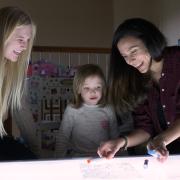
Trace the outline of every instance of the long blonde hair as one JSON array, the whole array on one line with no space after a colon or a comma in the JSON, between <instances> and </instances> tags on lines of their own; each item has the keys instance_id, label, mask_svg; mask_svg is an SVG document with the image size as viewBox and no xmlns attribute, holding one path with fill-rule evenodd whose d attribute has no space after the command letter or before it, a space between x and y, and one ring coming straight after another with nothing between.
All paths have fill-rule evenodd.
<instances>
[{"instance_id":1,"label":"long blonde hair","mask_svg":"<svg viewBox=\"0 0 180 180\"><path fill-rule=\"evenodd\" d=\"M26 76L26 72L28 67L30 56L31 51L34 39L36 32L36 27L32 20L30 16L20 9L16 7L5 7L1 9L0 10L0 137L4 137L2 136L6 134L6 132L3 125L3 121L10 108L12 114L14 110L20 109L21 105L21 99L24 87L25 80ZM26 50L24 50L18 58L17 62L13 62L9 60L7 60L4 56L4 46L5 42L17 26L21 26L24 25L31 25L32 27L32 37L31 37Z\"/></svg>"}]
</instances>

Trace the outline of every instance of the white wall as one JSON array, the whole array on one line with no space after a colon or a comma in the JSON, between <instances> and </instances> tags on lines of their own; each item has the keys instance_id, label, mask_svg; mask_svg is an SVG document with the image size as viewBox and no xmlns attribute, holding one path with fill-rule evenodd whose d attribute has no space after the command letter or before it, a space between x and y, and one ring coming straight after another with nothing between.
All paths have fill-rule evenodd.
<instances>
[{"instance_id":1,"label":"white wall","mask_svg":"<svg viewBox=\"0 0 180 180\"><path fill-rule=\"evenodd\" d=\"M157 25L164 34L166 37L168 41L168 45L177 45L177 40L180 39L180 1L178 0L170 0L172 1L166 0L153 0L149 1L141 0L133 0L135 1L129 0L114 0L113 3L114 11L113 9L114 17L114 30L124 19L134 17L142 17L152 22Z\"/></svg>"},{"instance_id":2,"label":"white wall","mask_svg":"<svg viewBox=\"0 0 180 180\"><path fill-rule=\"evenodd\" d=\"M112 1L106 0L52 0L48 1L42 0L0 0L0 7L10 5L14 5L19 6L28 11L36 22L38 27L37 39L35 45L57 46L64 46L87 47L110 47L110 45L112 34L113 20L112 5Z\"/></svg>"},{"instance_id":3,"label":"white wall","mask_svg":"<svg viewBox=\"0 0 180 180\"><path fill-rule=\"evenodd\" d=\"M159 22L159 12L157 12L157 8L153 5L156 4L157 6L157 2L154 0L149 1L141 0L113 0L113 12L114 20L113 25L114 23L114 29L123 21L128 18L139 17L141 17L151 21L156 24L160 23Z\"/></svg>"},{"instance_id":4,"label":"white wall","mask_svg":"<svg viewBox=\"0 0 180 180\"><path fill-rule=\"evenodd\" d=\"M58 46L90 47L110 47L113 32L120 23L127 18L134 17L142 17L155 23L166 36L170 45L178 44L176 40L180 38L180 0L153 0L149 1L141 0L53 0L49 1L39 0L0 0L0 7L11 5L19 6L28 11L36 22L38 27L37 39L36 40L35 45Z\"/></svg>"},{"instance_id":5,"label":"white wall","mask_svg":"<svg viewBox=\"0 0 180 180\"><path fill-rule=\"evenodd\" d=\"M161 16L161 28L162 32L166 35L168 42L169 45L177 45L178 41L179 38L180 40L180 1L178 0L170 0L172 1L166 0L161 0L161 8L159 8L159 9Z\"/></svg>"}]
</instances>

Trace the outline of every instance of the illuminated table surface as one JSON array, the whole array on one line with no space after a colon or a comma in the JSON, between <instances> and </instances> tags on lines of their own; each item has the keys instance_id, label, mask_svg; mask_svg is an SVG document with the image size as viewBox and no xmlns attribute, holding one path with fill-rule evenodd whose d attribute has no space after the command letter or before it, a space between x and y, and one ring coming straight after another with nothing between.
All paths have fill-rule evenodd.
<instances>
[{"instance_id":1,"label":"illuminated table surface","mask_svg":"<svg viewBox=\"0 0 180 180\"><path fill-rule=\"evenodd\" d=\"M61 160L53 160L41 161L3 162L0 163L0 179L3 180L37 180L35 179L42 180L83 180L81 179L90 180L118 180L116 179L125 180L180 180L180 155L176 155L172 156L169 156L168 160L164 163L160 163L154 158L149 156L133 157L118 157L111 160L101 159L100 158L92 160L89 164L86 158L75 159ZM148 160L148 165L144 166L145 160Z\"/></svg>"}]
</instances>

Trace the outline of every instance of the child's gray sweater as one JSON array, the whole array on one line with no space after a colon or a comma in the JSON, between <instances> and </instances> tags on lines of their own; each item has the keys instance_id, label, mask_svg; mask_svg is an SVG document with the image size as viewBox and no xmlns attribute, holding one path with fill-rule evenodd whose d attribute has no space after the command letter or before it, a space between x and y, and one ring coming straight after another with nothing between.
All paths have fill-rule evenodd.
<instances>
[{"instance_id":1,"label":"child's gray sweater","mask_svg":"<svg viewBox=\"0 0 180 180\"><path fill-rule=\"evenodd\" d=\"M118 129L117 121L113 109L109 106L101 107L97 105L93 106L85 105L75 110L70 104L66 109L64 115L59 131L57 135L56 147L55 156L58 157L64 157L67 155L67 151L69 148L71 156L75 157L78 156L90 156L97 155L97 149L101 142L116 138L119 136Z\"/></svg>"}]
</instances>

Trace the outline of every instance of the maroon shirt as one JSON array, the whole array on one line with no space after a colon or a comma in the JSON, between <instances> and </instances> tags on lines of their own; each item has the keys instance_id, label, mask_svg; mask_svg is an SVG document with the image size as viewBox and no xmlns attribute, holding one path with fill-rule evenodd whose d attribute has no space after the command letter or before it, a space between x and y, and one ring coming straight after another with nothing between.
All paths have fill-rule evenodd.
<instances>
[{"instance_id":1,"label":"maroon shirt","mask_svg":"<svg viewBox=\"0 0 180 180\"><path fill-rule=\"evenodd\" d=\"M153 85L149 93L148 92L148 97L146 101L136 109L136 110L133 114L135 126L135 128L139 128L144 130L149 133L152 137L158 134L163 131L163 130L160 125L157 113L157 100L158 102L159 98L163 108L164 114L165 119L168 127L178 118L180 118L180 47L170 47L166 48L163 54L164 64L163 62L163 67L160 80L159 81L159 91L155 85Z\"/></svg>"}]
</instances>

